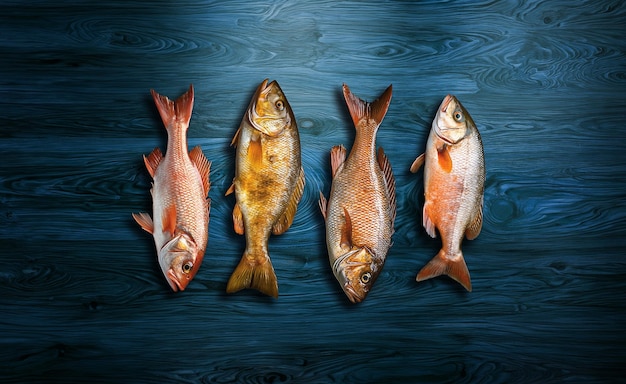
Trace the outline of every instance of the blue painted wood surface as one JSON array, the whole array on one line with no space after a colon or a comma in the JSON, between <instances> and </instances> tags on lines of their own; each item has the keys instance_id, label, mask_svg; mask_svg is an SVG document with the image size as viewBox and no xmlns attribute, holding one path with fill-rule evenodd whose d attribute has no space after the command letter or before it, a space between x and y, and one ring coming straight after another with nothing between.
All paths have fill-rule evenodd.
<instances>
[{"instance_id":1,"label":"blue painted wood surface","mask_svg":"<svg viewBox=\"0 0 626 384\"><path fill-rule=\"evenodd\" d=\"M94 2L7 1L0 3L0 378L7 383L44 382L220 383L225 382L439 382L458 383L599 382L620 381L626 357L625 304L626 186L625 169L626 7L622 1L358 1L116 1ZM248 291L228 296L224 287L244 248L244 239L232 231L233 196L223 197L234 174L234 151L229 145L256 86L266 77L278 80L293 107L300 129L307 186L292 228L282 236L272 237L269 244L281 292L277 301ZM394 242L383 271L366 301L350 305L332 276L324 244L323 222L317 206L318 192L330 190L329 149L338 143L350 146L354 131L339 89L345 81L358 96L371 100L392 83L395 93L377 139L390 158L397 179L398 213ZM189 133L189 146L200 145L212 163L212 205L208 250L201 270L185 292L171 293L158 268L152 239L133 222L129 213L150 210L150 180L140 157L158 146L164 149L165 133L149 94L150 87L173 98L181 94L193 82L197 97ZM454 93L471 113L483 137L487 169L483 231L476 240L463 243L474 291L470 293L445 277L416 284L414 275L439 250L439 239L430 239L421 226L422 178L407 171L423 148L436 107L447 93Z\"/></svg>"}]
</instances>

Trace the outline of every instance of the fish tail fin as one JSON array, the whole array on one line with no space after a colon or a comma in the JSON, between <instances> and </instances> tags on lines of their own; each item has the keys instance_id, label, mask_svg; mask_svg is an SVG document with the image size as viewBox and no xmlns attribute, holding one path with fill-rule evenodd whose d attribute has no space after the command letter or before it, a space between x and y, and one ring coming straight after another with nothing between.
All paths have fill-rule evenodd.
<instances>
[{"instance_id":1,"label":"fish tail fin","mask_svg":"<svg viewBox=\"0 0 626 384\"><path fill-rule=\"evenodd\" d=\"M392 94L392 84L373 102L367 102L361 99L352 93L347 85L344 82L343 87L343 92L349 111L354 123L355 127L359 127L360 123L363 119L370 120L374 120L377 126L379 126L387 112L390 102Z\"/></svg>"},{"instance_id":2,"label":"fish tail fin","mask_svg":"<svg viewBox=\"0 0 626 384\"><path fill-rule=\"evenodd\" d=\"M254 289L266 295L276 298L278 297L278 290L277 279L270 259L268 255L262 258L256 257L251 257L246 251L231 276L227 284L226 293L232 293L249 288Z\"/></svg>"},{"instance_id":3,"label":"fish tail fin","mask_svg":"<svg viewBox=\"0 0 626 384\"><path fill-rule=\"evenodd\" d=\"M471 292L472 290L471 282L469 272L461 252L460 252L453 258L447 257L443 249L420 270L416 278L416 281L422 281L442 275L447 275L461 284L466 290Z\"/></svg>"},{"instance_id":4,"label":"fish tail fin","mask_svg":"<svg viewBox=\"0 0 626 384\"><path fill-rule=\"evenodd\" d=\"M158 94L155 90L150 90L164 125L168 128L174 125L181 125L187 130L192 113L194 100L194 94L193 85L190 85L189 89L175 101L170 100L168 97Z\"/></svg>"}]
</instances>

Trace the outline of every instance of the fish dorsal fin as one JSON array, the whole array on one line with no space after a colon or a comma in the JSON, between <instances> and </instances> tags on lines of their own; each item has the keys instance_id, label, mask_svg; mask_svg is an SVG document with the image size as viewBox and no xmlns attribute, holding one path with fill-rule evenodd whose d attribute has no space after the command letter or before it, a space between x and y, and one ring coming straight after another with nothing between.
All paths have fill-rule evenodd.
<instances>
[{"instance_id":1,"label":"fish dorsal fin","mask_svg":"<svg viewBox=\"0 0 626 384\"><path fill-rule=\"evenodd\" d=\"M349 213L345 207L344 209L344 224L341 229L340 248L348 250L352 248L352 224L351 219Z\"/></svg>"},{"instance_id":2,"label":"fish dorsal fin","mask_svg":"<svg viewBox=\"0 0 626 384\"><path fill-rule=\"evenodd\" d=\"M472 221L466 230L465 235L468 240L472 240L476 238L479 234L482 228L483 218L482 210L483 208L483 199L482 197L476 213Z\"/></svg>"},{"instance_id":3,"label":"fish dorsal fin","mask_svg":"<svg viewBox=\"0 0 626 384\"><path fill-rule=\"evenodd\" d=\"M182 95L175 101L170 100L168 97L158 94L155 90L150 90L164 125L168 128L177 122L182 123L185 128L187 128L192 114L194 99L194 92L193 87L191 84L188 91Z\"/></svg>"},{"instance_id":4,"label":"fish dorsal fin","mask_svg":"<svg viewBox=\"0 0 626 384\"><path fill-rule=\"evenodd\" d=\"M373 120L376 126L379 126L387 112L390 102L392 94L392 84L373 102L367 102L354 95L350 90L348 86L344 83L343 86L343 93L351 116L355 127L359 127L361 121L366 120L366 121Z\"/></svg>"},{"instance_id":5,"label":"fish dorsal fin","mask_svg":"<svg viewBox=\"0 0 626 384\"><path fill-rule=\"evenodd\" d=\"M189 156L192 162L198 170L201 177L202 182L205 196L207 196L209 192L210 188L210 174L211 162L207 160L207 159L202 151L200 146L196 146L190 151Z\"/></svg>"},{"instance_id":6,"label":"fish dorsal fin","mask_svg":"<svg viewBox=\"0 0 626 384\"><path fill-rule=\"evenodd\" d=\"M245 233L244 228L243 215L241 211L240 206L236 203L233 209L232 215L233 219L233 224L234 230L237 234L242 235Z\"/></svg>"},{"instance_id":7,"label":"fish dorsal fin","mask_svg":"<svg viewBox=\"0 0 626 384\"><path fill-rule=\"evenodd\" d=\"M447 173L450 173L452 169L453 164L452 161L449 151L449 147L447 144L443 144L440 148L437 148L438 156L438 162L442 170Z\"/></svg>"},{"instance_id":8,"label":"fish dorsal fin","mask_svg":"<svg viewBox=\"0 0 626 384\"><path fill-rule=\"evenodd\" d=\"M298 204L303 194L305 183L305 178L303 170L301 166L298 179L296 185L292 194L289 202L285 210L281 216L273 226L272 229L272 233L275 235L279 235L285 232L291 225L295 216L297 209Z\"/></svg>"},{"instance_id":9,"label":"fish dorsal fin","mask_svg":"<svg viewBox=\"0 0 626 384\"><path fill-rule=\"evenodd\" d=\"M149 233L152 234L154 230L154 225L152 220L149 214L144 212L136 214L132 212L132 216L135 220L141 227L143 229Z\"/></svg>"},{"instance_id":10,"label":"fish dorsal fin","mask_svg":"<svg viewBox=\"0 0 626 384\"><path fill-rule=\"evenodd\" d=\"M327 200L322 192L320 190L320 198L318 204L321 212L324 219L325 221L327 218Z\"/></svg>"},{"instance_id":11,"label":"fish dorsal fin","mask_svg":"<svg viewBox=\"0 0 626 384\"><path fill-rule=\"evenodd\" d=\"M263 162L263 150L262 145L261 138L260 134L252 134L250 141L249 140L247 155L252 167L259 165Z\"/></svg>"},{"instance_id":12,"label":"fish dorsal fin","mask_svg":"<svg viewBox=\"0 0 626 384\"><path fill-rule=\"evenodd\" d=\"M410 171L413 173L417 173L420 168L424 165L425 159L425 154L423 153L417 157L412 164L410 168Z\"/></svg>"},{"instance_id":13,"label":"fish dorsal fin","mask_svg":"<svg viewBox=\"0 0 626 384\"><path fill-rule=\"evenodd\" d=\"M389 207L391 215L392 222L392 226L395 221L396 213L396 198L395 179L392 170L391 165L382 147L379 147L377 154L377 161L382 171L389 201Z\"/></svg>"},{"instance_id":14,"label":"fish dorsal fin","mask_svg":"<svg viewBox=\"0 0 626 384\"><path fill-rule=\"evenodd\" d=\"M174 202L167 207L163 213L162 222L162 227L163 231L169 233L173 236L176 230L177 220L176 206Z\"/></svg>"},{"instance_id":15,"label":"fish dorsal fin","mask_svg":"<svg viewBox=\"0 0 626 384\"><path fill-rule=\"evenodd\" d=\"M334 179L335 176L340 170L343 166L346 156L346 149L342 144L337 146L333 146L330 153L331 163L331 177Z\"/></svg>"},{"instance_id":16,"label":"fish dorsal fin","mask_svg":"<svg viewBox=\"0 0 626 384\"><path fill-rule=\"evenodd\" d=\"M147 169L152 178L153 178L157 168L161 161L163 157L162 153L158 147L157 147L146 157L144 154L144 162Z\"/></svg>"}]
</instances>

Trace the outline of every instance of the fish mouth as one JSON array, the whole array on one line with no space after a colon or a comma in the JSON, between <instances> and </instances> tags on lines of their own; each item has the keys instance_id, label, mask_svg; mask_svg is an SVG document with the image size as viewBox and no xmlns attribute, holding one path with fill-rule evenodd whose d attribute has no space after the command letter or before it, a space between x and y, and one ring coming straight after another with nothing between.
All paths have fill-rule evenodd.
<instances>
[{"instance_id":1,"label":"fish mouth","mask_svg":"<svg viewBox=\"0 0 626 384\"><path fill-rule=\"evenodd\" d=\"M175 274L173 270L169 269L167 276L167 280L170 286L174 292L183 291L184 291L185 287L178 279Z\"/></svg>"},{"instance_id":2,"label":"fish mouth","mask_svg":"<svg viewBox=\"0 0 626 384\"><path fill-rule=\"evenodd\" d=\"M441 105L441 109L440 107L441 112L446 113L447 109L447 108L454 97L452 95L448 94L444 99L444 100Z\"/></svg>"},{"instance_id":3,"label":"fish mouth","mask_svg":"<svg viewBox=\"0 0 626 384\"><path fill-rule=\"evenodd\" d=\"M360 303L364 298L363 296L359 295L349 283L345 283L343 287L344 292L348 298L352 303Z\"/></svg>"}]
</instances>

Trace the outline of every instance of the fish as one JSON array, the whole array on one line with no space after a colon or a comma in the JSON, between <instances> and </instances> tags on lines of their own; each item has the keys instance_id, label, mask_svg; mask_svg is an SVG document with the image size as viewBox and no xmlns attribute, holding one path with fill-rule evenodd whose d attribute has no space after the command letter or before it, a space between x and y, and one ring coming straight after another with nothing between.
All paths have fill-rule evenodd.
<instances>
[{"instance_id":1,"label":"fish","mask_svg":"<svg viewBox=\"0 0 626 384\"><path fill-rule=\"evenodd\" d=\"M478 236L482 228L485 173L484 151L480 134L471 116L457 98L448 94L443 100L432 123L425 152L416 158L410 168L411 172L415 173L424 165L424 189L425 199L422 218L424 228L431 237L435 238L438 232L442 240L442 249L419 272L416 277L417 282L443 275L447 275L458 282L468 291L472 291L471 278L461 248L463 237L472 240Z\"/></svg>"},{"instance_id":2,"label":"fish","mask_svg":"<svg viewBox=\"0 0 626 384\"><path fill-rule=\"evenodd\" d=\"M211 200L209 199L211 162L207 160L200 146L196 146L188 154L187 139L187 132L193 109L194 95L193 84L175 102L151 89L152 96L168 134L166 155L157 147L147 156L143 156L145 165L153 181L151 191L153 206L153 218L146 212L132 213L132 217L144 230L153 235L160 267L173 292L184 291L198 271L203 260L208 240L209 217Z\"/></svg>"},{"instance_id":3,"label":"fish","mask_svg":"<svg viewBox=\"0 0 626 384\"><path fill-rule=\"evenodd\" d=\"M265 79L257 88L239 127L231 143L236 148L235 165L235 175L231 186L226 192L226 196L234 192L236 201L232 215L234 232L245 236L246 245L244 253L229 279L226 288L227 294L250 288L272 297L278 298L278 283L268 250L268 242L270 234L279 235L285 233L293 222L305 185L305 177L301 162L301 149L298 128L294 114L278 82Z\"/></svg>"},{"instance_id":4,"label":"fish","mask_svg":"<svg viewBox=\"0 0 626 384\"><path fill-rule=\"evenodd\" d=\"M387 88L378 99L370 103L359 98L352 93L347 85L343 83L343 94L356 131L355 137L349 156L343 145L333 146L330 152L331 173L332 181L328 201L320 191L319 206L325 221L327 251L332 271L348 299L353 303L362 302L370 291L382 269L392 242L396 212L396 203L395 180L390 162L381 147L376 150L376 134L389 106L392 94L392 84Z\"/></svg>"}]
</instances>

